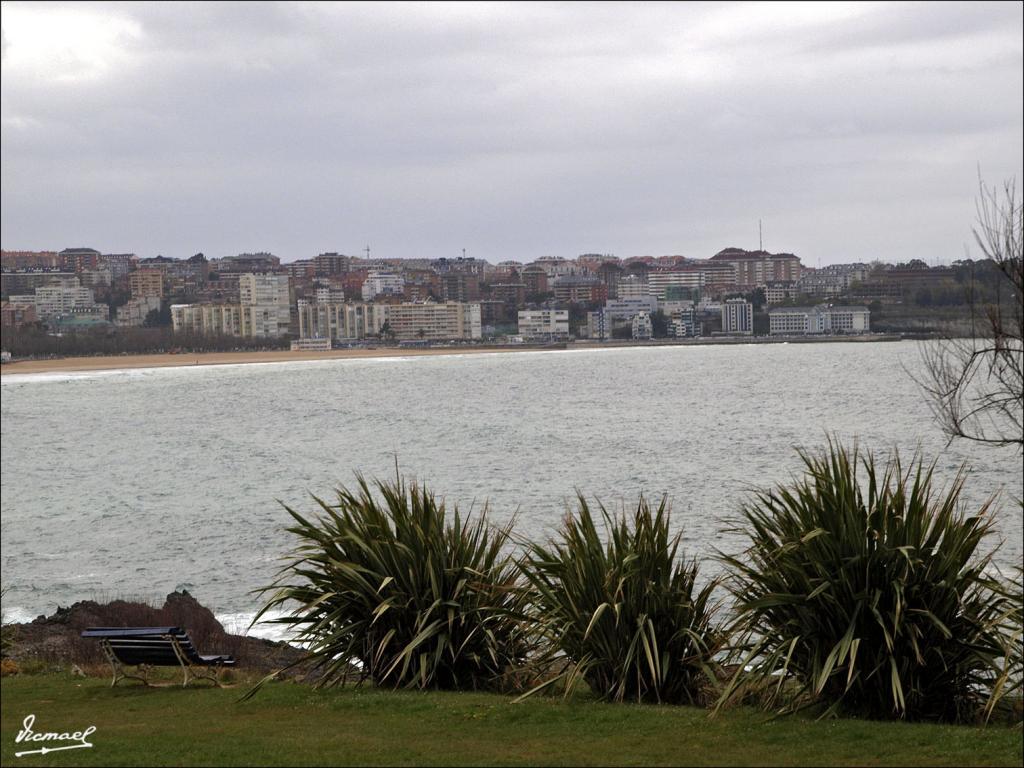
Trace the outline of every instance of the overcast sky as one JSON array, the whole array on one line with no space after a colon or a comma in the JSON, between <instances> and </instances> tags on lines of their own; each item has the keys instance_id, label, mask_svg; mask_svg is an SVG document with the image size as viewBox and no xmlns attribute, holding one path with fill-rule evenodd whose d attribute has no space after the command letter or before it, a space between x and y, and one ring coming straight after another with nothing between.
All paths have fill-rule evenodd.
<instances>
[{"instance_id":1,"label":"overcast sky","mask_svg":"<svg viewBox=\"0 0 1024 768\"><path fill-rule=\"evenodd\" d=\"M795 252L807 266L847 261L963 258L974 218L979 169L989 183L1022 176L1024 136L1024 23L1021 3L821 4L301 4L247 3L58 4L2 3L2 247L11 250L91 246L106 252L214 257L266 249L289 261L327 251L388 257L476 256L491 261L598 253L708 257L727 245L756 249L761 218L766 250Z\"/></svg>"}]
</instances>

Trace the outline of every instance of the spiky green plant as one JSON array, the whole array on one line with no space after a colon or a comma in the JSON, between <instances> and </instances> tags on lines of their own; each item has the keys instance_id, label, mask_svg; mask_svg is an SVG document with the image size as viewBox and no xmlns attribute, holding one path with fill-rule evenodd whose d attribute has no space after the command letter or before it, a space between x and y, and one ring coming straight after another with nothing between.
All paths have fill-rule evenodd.
<instances>
[{"instance_id":1,"label":"spiky green plant","mask_svg":"<svg viewBox=\"0 0 1024 768\"><path fill-rule=\"evenodd\" d=\"M1024 568L1017 566L1012 576L1005 580L1004 588L1007 599L1004 610L1002 626L1002 657L998 659L999 673L992 687L990 698L985 710L986 718L990 718L1003 702L1010 702L1009 716L1020 721L1024 713L1021 698L1024 693Z\"/></svg>"},{"instance_id":2,"label":"spiky green plant","mask_svg":"<svg viewBox=\"0 0 1024 768\"><path fill-rule=\"evenodd\" d=\"M530 543L522 568L530 585L532 609L540 632L546 639L550 653L566 662L564 670L530 692L561 682L569 694L582 679L596 695L607 699L688 703L697 703L713 678L710 661L719 648L720 635L713 622L716 607L712 599L714 579L699 587L697 562L676 558L681 535L670 536L668 507L664 498L654 511L642 497L630 520L625 514L615 519L598 503L607 539L603 542L587 500L579 494L577 513L566 516L557 539L546 544Z\"/></svg>"},{"instance_id":3,"label":"spiky green plant","mask_svg":"<svg viewBox=\"0 0 1024 768\"><path fill-rule=\"evenodd\" d=\"M517 583L519 570L507 551L512 525L493 529L488 522L486 505L474 522L461 516L456 506L449 517L445 505L422 485L402 481L369 483L359 475L355 491L340 487L334 505L313 497L322 514L308 518L285 506L296 524L287 529L301 541L273 585L261 591L274 593L253 623L270 611L287 610L286 615L267 621L292 628L298 641L309 648L304 662L313 664L323 686L343 682L355 666L360 679L368 678L380 686L449 689L501 688L505 675L524 659L530 647L522 620L522 590Z\"/></svg>"},{"instance_id":4,"label":"spiky green plant","mask_svg":"<svg viewBox=\"0 0 1024 768\"><path fill-rule=\"evenodd\" d=\"M759 493L742 510L742 530L751 542L743 555L722 557L732 573L727 583L736 600L742 665L722 701L742 682L774 682L770 705L783 699L784 709L815 701L829 706L825 713L839 710L877 718L899 717L956 720L976 717L992 694L1002 650L1007 601L1005 591L985 572L993 553L980 551L991 524L991 499L969 515L959 503L965 477L963 468L946 491L933 489L933 465L926 469L920 456L905 470L895 453L881 467L874 457L831 441L818 455L800 451L806 473L789 485Z\"/></svg>"}]
</instances>

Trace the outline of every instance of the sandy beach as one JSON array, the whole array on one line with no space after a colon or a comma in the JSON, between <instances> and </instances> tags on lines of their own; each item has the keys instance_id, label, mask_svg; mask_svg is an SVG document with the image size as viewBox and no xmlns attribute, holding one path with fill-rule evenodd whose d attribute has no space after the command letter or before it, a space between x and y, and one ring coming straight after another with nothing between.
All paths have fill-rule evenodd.
<instances>
[{"instance_id":1,"label":"sandy beach","mask_svg":"<svg viewBox=\"0 0 1024 768\"><path fill-rule=\"evenodd\" d=\"M5 376L46 373L63 373L181 366L287 362L340 359L425 356L430 355L457 355L522 351L538 347L512 346L480 346L425 348L407 348L385 347L370 349L343 349L319 352L313 351L290 351L286 350L264 351L159 354L73 357L9 362L0 366L0 375Z\"/></svg>"},{"instance_id":2,"label":"sandy beach","mask_svg":"<svg viewBox=\"0 0 1024 768\"><path fill-rule=\"evenodd\" d=\"M3 364L0 370L2 376L48 373L66 373L111 370L203 365L220 365L370 358L507 353L513 352L655 347L703 346L712 345L811 343L868 343L901 340L898 335L874 334L859 336L753 337L697 338L681 340L609 341L578 341L567 344L544 345L526 344L519 345L467 346L416 348L390 347L341 349L321 352L277 350L273 351L219 352L162 354L129 354L113 356L89 356L15 361Z\"/></svg>"}]
</instances>

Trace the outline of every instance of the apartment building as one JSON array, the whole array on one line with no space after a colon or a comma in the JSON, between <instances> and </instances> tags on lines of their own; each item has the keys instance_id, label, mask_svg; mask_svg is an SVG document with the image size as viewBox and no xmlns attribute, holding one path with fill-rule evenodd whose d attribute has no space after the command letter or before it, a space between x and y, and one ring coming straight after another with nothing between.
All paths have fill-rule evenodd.
<instances>
[{"instance_id":1,"label":"apartment building","mask_svg":"<svg viewBox=\"0 0 1024 768\"><path fill-rule=\"evenodd\" d=\"M733 263L725 262L716 262L712 260L707 260L699 263L699 265L705 289L711 291L718 291L733 290L737 285L737 270Z\"/></svg>"},{"instance_id":2,"label":"apartment building","mask_svg":"<svg viewBox=\"0 0 1024 768\"><path fill-rule=\"evenodd\" d=\"M260 273L277 271L281 266L280 258L267 252L245 253L234 256L229 256L209 261L209 268L220 273L232 272L237 273Z\"/></svg>"},{"instance_id":3,"label":"apartment building","mask_svg":"<svg viewBox=\"0 0 1024 768\"><path fill-rule=\"evenodd\" d=\"M335 252L321 253L313 259L315 274L321 276L328 276L332 275L343 274L349 271L352 259L348 256L342 255Z\"/></svg>"},{"instance_id":4,"label":"apartment building","mask_svg":"<svg viewBox=\"0 0 1024 768\"><path fill-rule=\"evenodd\" d=\"M628 299L646 297L650 295L648 289L648 284L646 275L638 275L634 274L621 276L618 280L617 285L617 298L621 300Z\"/></svg>"},{"instance_id":5,"label":"apartment building","mask_svg":"<svg viewBox=\"0 0 1024 768\"><path fill-rule=\"evenodd\" d=\"M0 265L5 271L10 270L44 269L57 270L61 268L61 259L58 253L53 251L28 251L0 250Z\"/></svg>"},{"instance_id":6,"label":"apartment building","mask_svg":"<svg viewBox=\"0 0 1024 768\"><path fill-rule=\"evenodd\" d=\"M770 305L780 303L798 294L797 283L790 281L771 281L762 286L766 303Z\"/></svg>"},{"instance_id":7,"label":"apartment building","mask_svg":"<svg viewBox=\"0 0 1024 768\"><path fill-rule=\"evenodd\" d=\"M699 291L704 286L705 274L699 267L688 267L670 270L653 270L648 273L646 279L649 294L660 300L665 300L667 291L671 287L676 287ZM620 280L620 297L622 285Z\"/></svg>"},{"instance_id":8,"label":"apartment building","mask_svg":"<svg viewBox=\"0 0 1024 768\"><path fill-rule=\"evenodd\" d=\"M561 339L568 338L569 332L569 315L568 310L545 309L541 310L524 310L518 312L518 334L528 339Z\"/></svg>"},{"instance_id":9,"label":"apartment building","mask_svg":"<svg viewBox=\"0 0 1024 768\"><path fill-rule=\"evenodd\" d=\"M833 334L866 333L870 331L870 310L863 306L830 306L827 313L824 332Z\"/></svg>"},{"instance_id":10,"label":"apartment building","mask_svg":"<svg viewBox=\"0 0 1024 768\"><path fill-rule=\"evenodd\" d=\"M144 325L149 312L161 310L161 297L153 295L146 295L138 298L132 298L125 304L117 308L116 313L115 324L124 327L140 327Z\"/></svg>"},{"instance_id":11,"label":"apartment building","mask_svg":"<svg viewBox=\"0 0 1024 768\"><path fill-rule=\"evenodd\" d=\"M769 335L847 334L866 333L870 331L870 311L864 306L837 306L823 304L811 307L777 307L769 310Z\"/></svg>"},{"instance_id":12,"label":"apartment building","mask_svg":"<svg viewBox=\"0 0 1024 768\"><path fill-rule=\"evenodd\" d=\"M481 313L479 304L446 302L444 303L405 303L389 305L387 321L390 329L398 340L458 340L480 339L482 335Z\"/></svg>"},{"instance_id":13,"label":"apartment building","mask_svg":"<svg viewBox=\"0 0 1024 768\"><path fill-rule=\"evenodd\" d=\"M366 303L347 303L331 301L322 302L301 299L297 302L299 337L303 339L314 338L353 340L379 336L388 318L388 310L394 305Z\"/></svg>"},{"instance_id":14,"label":"apartment building","mask_svg":"<svg viewBox=\"0 0 1024 768\"><path fill-rule=\"evenodd\" d=\"M175 333L190 333L206 335L220 335L243 336L242 307L236 304L175 304L170 306L172 321L172 326Z\"/></svg>"},{"instance_id":15,"label":"apartment building","mask_svg":"<svg viewBox=\"0 0 1024 768\"><path fill-rule=\"evenodd\" d=\"M603 340L611 338L614 322L610 315L602 308L596 311L587 313L586 337L592 339Z\"/></svg>"},{"instance_id":16,"label":"apartment building","mask_svg":"<svg viewBox=\"0 0 1024 768\"><path fill-rule=\"evenodd\" d=\"M798 257L788 253L773 254L762 250L752 251L736 248L727 248L711 257L711 262L731 265L735 271L735 283L740 288L752 288L773 281L797 281L800 277L802 268Z\"/></svg>"},{"instance_id":17,"label":"apartment building","mask_svg":"<svg viewBox=\"0 0 1024 768\"><path fill-rule=\"evenodd\" d=\"M101 311L106 309L106 305L99 305L95 302L92 290L81 285L45 285L36 289L34 294L12 295L8 298L12 304L30 304L34 306L38 318L45 321L51 320L59 315L69 314L74 311Z\"/></svg>"},{"instance_id":18,"label":"apartment building","mask_svg":"<svg viewBox=\"0 0 1024 768\"><path fill-rule=\"evenodd\" d=\"M381 272L369 272L361 287L361 294L364 301L371 301L380 296L402 296L404 289L404 280L401 275L395 273Z\"/></svg>"},{"instance_id":19,"label":"apartment building","mask_svg":"<svg viewBox=\"0 0 1024 768\"><path fill-rule=\"evenodd\" d=\"M525 283L520 282L518 283L495 283L491 285L491 296L492 300L512 305L513 307L524 303L527 295L527 287Z\"/></svg>"},{"instance_id":20,"label":"apartment building","mask_svg":"<svg viewBox=\"0 0 1024 768\"><path fill-rule=\"evenodd\" d=\"M5 295L34 293L37 288L52 285L58 285L68 287L79 287L81 283L77 275L70 272L65 272L58 269L40 268L11 272L5 271L0 274L0 291Z\"/></svg>"},{"instance_id":21,"label":"apartment building","mask_svg":"<svg viewBox=\"0 0 1024 768\"><path fill-rule=\"evenodd\" d=\"M533 265L523 268L520 274L522 281L526 286L526 292L529 294L543 294L549 292L549 279L547 273L543 267L538 265Z\"/></svg>"},{"instance_id":22,"label":"apartment building","mask_svg":"<svg viewBox=\"0 0 1024 768\"><path fill-rule=\"evenodd\" d=\"M644 313L639 313L632 318L631 325L632 338L635 340L640 339L650 339L653 335L653 326L650 314Z\"/></svg>"},{"instance_id":23,"label":"apartment building","mask_svg":"<svg viewBox=\"0 0 1024 768\"><path fill-rule=\"evenodd\" d=\"M735 335L753 335L753 304L743 299L730 299L725 301L721 308L722 328L723 333Z\"/></svg>"},{"instance_id":24,"label":"apartment building","mask_svg":"<svg viewBox=\"0 0 1024 768\"><path fill-rule=\"evenodd\" d=\"M191 304L176 304L171 306L172 324L175 332L234 335L252 338L278 338L290 332L291 315L289 278L286 273L242 273L238 275L238 287L239 303Z\"/></svg>"},{"instance_id":25,"label":"apartment building","mask_svg":"<svg viewBox=\"0 0 1024 768\"><path fill-rule=\"evenodd\" d=\"M698 318L698 314L695 308L691 306L688 308L682 308L674 309L670 314L669 335L679 338L700 336L702 333L702 325Z\"/></svg>"},{"instance_id":26,"label":"apartment building","mask_svg":"<svg viewBox=\"0 0 1024 768\"><path fill-rule=\"evenodd\" d=\"M101 255L99 251L89 248L68 248L59 253L62 267L66 271L78 273L88 269L94 269L98 268Z\"/></svg>"},{"instance_id":27,"label":"apartment building","mask_svg":"<svg viewBox=\"0 0 1024 768\"><path fill-rule=\"evenodd\" d=\"M84 287L94 290L108 287L112 284L113 278L111 270L105 267L83 270L79 275L80 284Z\"/></svg>"},{"instance_id":28,"label":"apartment building","mask_svg":"<svg viewBox=\"0 0 1024 768\"><path fill-rule=\"evenodd\" d=\"M99 261L101 267L109 269L114 279L130 274L135 267L138 261L136 254L132 253L124 254L101 254Z\"/></svg>"},{"instance_id":29,"label":"apartment building","mask_svg":"<svg viewBox=\"0 0 1024 768\"><path fill-rule=\"evenodd\" d=\"M291 319L289 278L288 274L272 273L244 273L239 276L239 296L242 309L242 335L249 337L279 337L289 332Z\"/></svg>"},{"instance_id":30,"label":"apartment building","mask_svg":"<svg viewBox=\"0 0 1024 768\"><path fill-rule=\"evenodd\" d=\"M145 268L136 270L129 274L128 278L130 294L133 299L139 299L150 296L161 298L163 294L164 274L162 269Z\"/></svg>"},{"instance_id":31,"label":"apartment building","mask_svg":"<svg viewBox=\"0 0 1024 768\"><path fill-rule=\"evenodd\" d=\"M5 302L0 305L0 326L7 328L19 328L25 325L32 325L38 320L34 304Z\"/></svg>"},{"instance_id":32,"label":"apartment building","mask_svg":"<svg viewBox=\"0 0 1024 768\"><path fill-rule=\"evenodd\" d=\"M556 300L562 302L585 303L607 300L608 288L599 278L586 276L572 275L564 275L554 280L552 287Z\"/></svg>"},{"instance_id":33,"label":"apartment building","mask_svg":"<svg viewBox=\"0 0 1024 768\"><path fill-rule=\"evenodd\" d=\"M640 313L654 313L658 307L658 301L654 296L646 295L647 296L625 298L621 296L619 299L606 301L603 310L612 320L628 320Z\"/></svg>"},{"instance_id":34,"label":"apartment building","mask_svg":"<svg viewBox=\"0 0 1024 768\"><path fill-rule=\"evenodd\" d=\"M478 275L464 272L451 271L440 274L439 278L441 299L445 302L457 302L462 303L475 302L480 299L480 279Z\"/></svg>"},{"instance_id":35,"label":"apartment building","mask_svg":"<svg viewBox=\"0 0 1024 768\"><path fill-rule=\"evenodd\" d=\"M567 260L562 257L550 256L546 256L534 260L526 269L533 267L538 267L543 270L550 282L560 277L580 275L584 273L584 268L579 265L574 261Z\"/></svg>"}]
</instances>

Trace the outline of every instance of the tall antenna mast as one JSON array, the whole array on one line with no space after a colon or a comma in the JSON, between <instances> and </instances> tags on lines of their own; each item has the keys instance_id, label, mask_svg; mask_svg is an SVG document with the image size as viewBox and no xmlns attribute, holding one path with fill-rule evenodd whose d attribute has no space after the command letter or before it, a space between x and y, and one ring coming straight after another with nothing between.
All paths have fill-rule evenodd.
<instances>
[{"instance_id":1,"label":"tall antenna mast","mask_svg":"<svg viewBox=\"0 0 1024 768\"><path fill-rule=\"evenodd\" d=\"M370 261L370 252L371 250L369 245L367 245L365 249L364 249L367 255L366 257L368 261L369 259Z\"/></svg>"},{"instance_id":2,"label":"tall antenna mast","mask_svg":"<svg viewBox=\"0 0 1024 768\"><path fill-rule=\"evenodd\" d=\"M466 249L464 248L462 248L462 258L465 259L466 255Z\"/></svg>"},{"instance_id":3,"label":"tall antenna mast","mask_svg":"<svg viewBox=\"0 0 1024 768\"><path fill-rule=\"evenodd\" d=\"M759 250L763 251L763 245L762 224L761 219L759 219Z\"/></svg>"}]
</instances>

